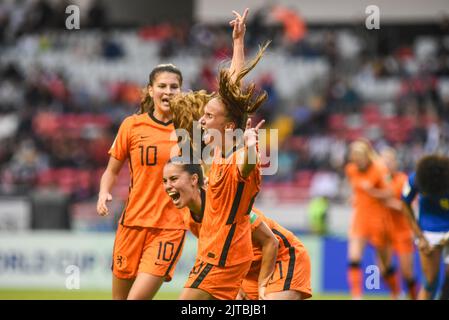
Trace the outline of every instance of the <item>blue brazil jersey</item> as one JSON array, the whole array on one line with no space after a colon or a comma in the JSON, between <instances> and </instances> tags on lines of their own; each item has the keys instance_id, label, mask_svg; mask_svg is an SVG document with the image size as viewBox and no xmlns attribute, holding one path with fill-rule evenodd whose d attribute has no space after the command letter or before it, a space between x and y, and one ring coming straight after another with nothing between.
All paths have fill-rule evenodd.
<instances>
[{"instance_id":1,"label":"blue brazil jersey","mask_svg":"<svg viewBox=\"0 0 449 320\"><path fill-rule=\"evenodd\" d=\"M416 173L409 174L409 179L405 184L402 191L402 200L410 205L418 193L419 209L419 213L418 224L423 231L440 232L444 232L449 231L449 193L442 196L429 196L421 193L416 185L415 179Z\"/></svg>"}]
</instances>

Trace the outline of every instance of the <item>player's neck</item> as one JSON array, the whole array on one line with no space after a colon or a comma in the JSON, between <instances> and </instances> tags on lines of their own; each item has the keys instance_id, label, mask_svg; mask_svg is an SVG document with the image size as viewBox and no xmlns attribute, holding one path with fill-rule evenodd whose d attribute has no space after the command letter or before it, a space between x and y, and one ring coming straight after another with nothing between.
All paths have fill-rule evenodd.
<instances>
[{"instance_id":1,"label":"player's neck","mask_svg":"<svg viewBox=\"0 0 449 320\"><path fill-rule=\"evenodd\" d=\"M234 141L234 144L230 145L231 146L227 146L224 143L221 152L222 150L222 157L225 158L229 157L231 154L237 150L237 146Z\"/></svg>"},{"instance_id":2,"label":"player's neck","mask_svg":"<svg viewBox=\"0 0 449 320\"><path fill-rule=\"evenodd\" d=\"M199 191L195 191L195 193L193 196L193 197L188 206L190 211L194 214L197 219L195 220L202 220L203 213L202 199L200 191L198 190Z\"/></svg>"},{"instance_id":3,"label":"player's neck","mask_svg":"<svg viewBox=\"0 0 449 320\"><path fill-rule=\"evenodd\" d=\"M167 114L163 113L157 111L157 109L155 109L151 112L153 112L153 117L159 121L165 123L171 121L173 117L172 116L171 114Z\"/></svg>"}]
</instances>

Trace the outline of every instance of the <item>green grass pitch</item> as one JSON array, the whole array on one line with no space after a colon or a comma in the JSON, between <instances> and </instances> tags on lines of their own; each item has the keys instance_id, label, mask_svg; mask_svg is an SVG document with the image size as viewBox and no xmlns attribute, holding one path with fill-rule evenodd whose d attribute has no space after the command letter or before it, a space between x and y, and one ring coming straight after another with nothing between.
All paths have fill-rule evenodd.
<instances>
[{"instance_id":1,"label":"green grass pitch","mask_svg":"<svg viewBox=\"0 0 449 320\"><path fill-rule=\"evenodd\" d=\"M29 290L21 289L0 289L0 300L111 300L111 292L109 291L75 290L50 290L28 289ZM346 294L324 294L316 293L312 298L312 300L349 300L350 296ZM161 292L156 295L155 299L162 300L176 300L180 296L178 292L169 293ZM384 295L366 295L365 299L379 299L381 300L390 298Z\"/></svg>"}]
</instances>

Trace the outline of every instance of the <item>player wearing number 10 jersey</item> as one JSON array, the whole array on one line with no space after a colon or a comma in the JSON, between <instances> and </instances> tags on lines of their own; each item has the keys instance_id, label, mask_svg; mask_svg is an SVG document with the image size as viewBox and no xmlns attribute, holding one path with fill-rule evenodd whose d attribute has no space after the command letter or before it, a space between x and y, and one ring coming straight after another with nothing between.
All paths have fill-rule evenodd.
<instances>
[{"instance_id":1,"label":"player wearing number 10 jersey","mask_svg":"<svg viewBox=\"0 0 449 320\"><path fill-rule=\"evenodd\" d=\"M163 167L177 147L175 140L171 141L170 137L174 129L168 101L181 90L182 76L179 70L172 65L160 65L153 70L150 77L146 99L150 105L142 103L140 114L127 117L121 125L115 140L109 152L110 156L108 167L102 177L97 210L100 215L108 214L106 202L112 199L110 192L123 163L129 161L130 178L129 195L119 222L113 252L113 280L112 291L114 299L148 299L154 296L164 281L170 281L182 251L185 235L185 228L181 211L175 207L161 185Z\"/></svg>"}]
</instances>

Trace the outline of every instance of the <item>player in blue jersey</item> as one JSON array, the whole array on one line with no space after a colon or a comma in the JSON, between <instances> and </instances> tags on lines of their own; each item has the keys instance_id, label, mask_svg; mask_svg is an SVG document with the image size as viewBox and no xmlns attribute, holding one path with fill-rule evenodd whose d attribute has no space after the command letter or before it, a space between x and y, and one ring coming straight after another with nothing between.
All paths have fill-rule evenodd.
<instances>
[{"instance_id":1,"label":"player in blue jersey","mask_svg":"<svg viewBox=\"0 0 449 320\"><path fill-rule=\"evenodd\" d=\"M421 264L424 276L424 284L419 294L419 299L434 299L439 285L439 281L440 264L442 255L446 266L446 277L448 277L449 255L449 244L448 240L449 228L449 158L441 155L429 155L422 158L417 165L416 171L410 175L408 181L403 188L402 197L404 204L404 208L411 223L415 234L417 238ZM412 208L412 202L418 194L419 209L417 220Z\"/></svg>"}]
</instances>

